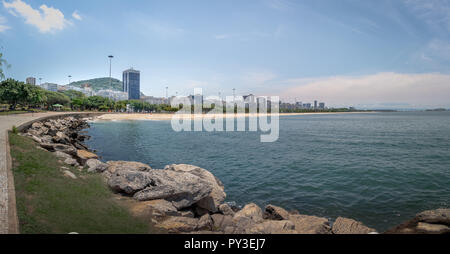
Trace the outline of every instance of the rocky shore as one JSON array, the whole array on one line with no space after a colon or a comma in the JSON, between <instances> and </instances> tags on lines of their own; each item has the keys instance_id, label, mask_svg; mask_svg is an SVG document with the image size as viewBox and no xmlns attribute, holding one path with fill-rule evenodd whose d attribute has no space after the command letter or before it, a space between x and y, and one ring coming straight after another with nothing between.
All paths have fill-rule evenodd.
<instances>
[{"instance_id":1,"label":"rocky shore","mask_svg":"<svg viewBox=\"0 0 450 254\"><path fill-rule=\"evenodd\" d=\"M148 165L139 162L117 161L110 161L106 163L99 160L98 156L88 149L82 142L89 138L80 131L89 127L88 118L67 117L60 119L53 119L34 123L20 135L31 137L41 148L52 152L66 164L88 172L101 174L112 191L125 197L137 201L130 210L137 216L145 216L151 219L156 226L165 230L170 233L215 233L238 234L377 234L376 230L368 227L362 223L352 219L339 217L332 223L326 218L300 214L298 211L289 211L273 205L268 205L263 209L252 203L245 205L242 209L225 203L226 195L222 182L207 170L193 165L179 164L169 165L162 169L153 169ZM385 233L429 233L433 234L450 233L450 209L439 209L421 213L411 220L388 231ZM75 175L68 170L62 170L63 175L76 179Z\"/></svg>"}]
</instances>

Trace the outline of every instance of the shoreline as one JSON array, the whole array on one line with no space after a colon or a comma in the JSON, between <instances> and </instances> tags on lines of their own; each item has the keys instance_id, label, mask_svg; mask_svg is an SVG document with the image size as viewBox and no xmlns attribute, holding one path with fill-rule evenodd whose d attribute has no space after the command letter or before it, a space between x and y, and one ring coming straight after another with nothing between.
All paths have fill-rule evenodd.
<instances>
[{"instance_id":1,"label":"shoreline","mask_svg":"<svg viewBox=\"0 0 450 254\"><path fill-rule=\"evenodd\" d=\"M223 184L207 170L192 165L178 164L168 165L163 169L153 169L148 165L139 162L121 161L112 161L105 163L98 160L98 156L89 152L80 154L77 147L75 155L65 147L60 151L61 144L55 141L54 145L40 144L45 149L68 156L72 156L76 161L68 159L69 164L78 162L88 172L101 174L105 179L110 189L115 193L120 194L125 198L137 201L137 205L133 212L141 213L150 209L151 219L156 221L158 226L166 230L170 233L199 233L252 234L258 233L271 234L368 234L377 233L375 229L369 228L362 223L352 219L339 217L334 221L321 217L300 214L296 211L287 211L280 207L268 204L263 210L254 203L246 204L243 208L231 207L225 201L226 195ZM417 233L432 233L438 225L442 231L442 224L446 225L446 214L450 214L450 209L438 209L420 213L413 219L387 231L394 234ZM32 135L41 131L43 125L51 129L62 124L60 128L64 129L64 118L58 122L46 119L35 123L25 134L36 141L41 137ZM142 180L146 181L164 183L160 186L151 186L146 182L138 182ZM97 117L78 120L81 126ZM167 188L175 190L175 196L173 200L167 192ZM180 199L180 193L189 193L188 197ZM86 128L73 130L78 133L89 127L87 124ZM48 134L56 138L61 139L61 135ZM162 192L161 197L154 197L155 193ZM131 183L129 179L141 179ZM199 195L192 200L192 195ZM199 183L201 187L193 187ZM48 127L48 121L53 125ZM437 219L439 225L434 223Z\"/></svg>"},{"instance_id":2,"label":"shoreline","mask_svg":"<svg viewBox=\"0 0 450 254\"><path fill-rule=\"evenodd\" d=\"M172 119L176 115L180 119L210 119L221 118L225 119L230 118L253 117L270 117L272 114L250 114L246 113L228 114L177 114L179 115L168 113L106 113L95 117L94 121L156 121L167 121ZM317 115L329 115L352 114L373 114L379 112L371 111L366 112L331 112L297 113L282 113L276 114L281 117L286 116L294 116Z\"/></svg>"}]
</instances>

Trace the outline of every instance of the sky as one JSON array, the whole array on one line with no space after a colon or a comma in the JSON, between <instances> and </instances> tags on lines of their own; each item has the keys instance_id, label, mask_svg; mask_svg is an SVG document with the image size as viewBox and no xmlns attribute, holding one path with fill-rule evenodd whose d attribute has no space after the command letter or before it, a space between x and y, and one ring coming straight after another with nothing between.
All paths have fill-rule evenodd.
<instances>
[{"instance_id":1,"label":"sky","mask_svg":"<svg viewBox=\"0 0 450 254\"><path fill-rule=\"evenodd\" d=\"M354 106L362 108L415 108L450 107L450 0L245 0L204 0L180 1L116 0L0 0L0 47L11 67L5 71L7 76L24 81L28 76L41 77L43 82L68 84L68 75L72 75L72 81L109 76L109 55L115 55L112 64L112 76L121 80L122 71L131 67L141 71L141 91L147 95L165 96L165 87L169 86L169 95L187 95L193 93L194 88L202 88L205 95L232 95L234 87L237 95L252 94L264 96L280 96L282 100L309 102L316 100L325 102L329 106Z\"/></svg>"}]
</instances>

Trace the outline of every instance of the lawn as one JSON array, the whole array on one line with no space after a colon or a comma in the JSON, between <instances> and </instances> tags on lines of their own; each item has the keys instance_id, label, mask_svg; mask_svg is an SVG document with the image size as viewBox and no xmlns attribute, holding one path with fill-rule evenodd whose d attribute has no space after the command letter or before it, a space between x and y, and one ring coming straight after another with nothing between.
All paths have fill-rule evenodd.
<instances>
[{"instance_id":1,"label":"lawn","mask_svg":"<svg viewBox=\"0 0 450 254\"><path fill-rule=\"evenodd\" d=\"M90 174L85 171L81 172L76 168L64 165L51 153L37 148L37 144L29 138L10 133L11 155L13 159L13 168L20 233L50 233L65 234L71 232L76 232L81 234L104 233L122 233L126 234L143 233L158 233L147 219L133 217L127 209L108 188L106 184L98 174ZM73 179L64 176L61 169L63 165L79 178Z\"/></svg>"}]
</instances>

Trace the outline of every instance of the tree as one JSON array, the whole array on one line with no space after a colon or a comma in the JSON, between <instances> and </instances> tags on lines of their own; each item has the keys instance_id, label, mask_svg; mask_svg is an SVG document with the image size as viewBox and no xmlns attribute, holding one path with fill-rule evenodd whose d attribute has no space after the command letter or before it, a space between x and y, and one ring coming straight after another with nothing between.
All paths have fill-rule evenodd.
<instances>
[{"instance_id":1,"label":"tree","mask_svg":"<svg viewBox=\"0 0 450 254\"><path fill-rule=\"evenodd\" d=\"M29 93L28 89L26 89L25 84L16 80L12 79L8 79L0 83L0 100L10 104L10 108L11 110L15 110L18 104L22 103L26 103Z\"/></svg>"}]
</instances>

